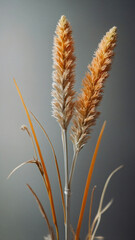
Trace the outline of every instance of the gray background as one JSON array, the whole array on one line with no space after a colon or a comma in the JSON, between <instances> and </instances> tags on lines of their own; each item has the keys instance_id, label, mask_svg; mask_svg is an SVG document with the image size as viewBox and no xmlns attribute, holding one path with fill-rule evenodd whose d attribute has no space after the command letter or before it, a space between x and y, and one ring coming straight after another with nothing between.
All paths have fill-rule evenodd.
<instances>
[{"instance_id":1,"label":"gray background","mask_svg":"<svg viewBox=\"0 0 135 240\"><path fill-rule=\"evenodd\" d=\"M30 184L38 195L45 208L52 224L52 221L48 199L39 173L36 167L32 165L28 165L18 170L7 182L7 176L13 168L24 161L32 159L33 151L30 141L26 133L20 131L20 125L28 123L23 107L13 82L13 77L15 77L29 109L34 112L46 129L55 147L62 178L64 182L62 147L61 147L60 128L51 114L52 62L52 49L54 32L58 21L61 15L65 14L72 26L75 43L75 52L77 59L75 88L78 92L81 87L81 80L85 73L99 42L104 34L115 24L118 28L118 42L111 72L106 84L103 101L99 108L102 113L91 135L91 139L81 152L79 156L73 181L71 212L71 221L74 228L76 228L83 192L91 158L98 135L104 120L108 120L94 170L91 186L97 185L93 207L93 217L96 212L101 192L106 179L111 171L123 163L125 168L114 176L107 190L104 205L113 197L115 201L108 211L104 214L97 234L103 236L109 240L127 240L134 238L135 200L134 173L135 162L134 131L135 113L134 102L135 76L134 72L135 66L135 34L134 30L135 16L135 2L131 0L82 0L67 0L4 0L0 0L0 240L40 240L49 232L40 213L34 198L27 188L26 183ZM60 239L64 239L63 213L62 212L60 195L53 157L49 146L44 136L38 126L34 124L46 163L53 191L60 233ZM80 236L84 240L87 233L88 214L90 198L89 193ZM72 157L72 146L69 142L70 158Z\"/></svg>"}]
</instances>

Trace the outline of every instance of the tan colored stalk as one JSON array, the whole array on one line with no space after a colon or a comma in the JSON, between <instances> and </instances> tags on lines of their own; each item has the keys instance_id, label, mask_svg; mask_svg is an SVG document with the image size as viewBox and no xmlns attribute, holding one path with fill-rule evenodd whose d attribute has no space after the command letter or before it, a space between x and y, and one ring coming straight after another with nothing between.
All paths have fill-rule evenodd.
<instances>
[{"instance_id":1,"label":"tan colored stalk","mask_svg":"<svg viewBox=\"0 0 135 240\"><path fill-rule=\"evenodd\" d=\"M53 63L54 61L53 68L54 68L53 75L53 88L52 93L53 99L52 104L53 112L53 116L56 118L60 125L63 129L67 129L69 122L72 117L74 105L73 101L75 93L73 89L74 84L75 80L74 75L75 64L74 47L74 43L72 37L72 32L71 27L68 21L65 16L62 16L59 21L56 30L56 34L54 37L53 58Z\"/></svg>"},{"instance_id":2,"label":"tan colored stalk","mask_svg":"<svg viewBox=\"0 0 135 240\"><path fill-rule=\"evenodd\" d=\"M65 207L66 213L65 230L65 240L69 240L70 238L70 200L71 190L68 183L69 182L68 165L68 153L67 136L67 130L63 129L61 129L61 133L63 148L64 161L65 169L65 187L64 191L65 195Z\"/></svg>"},{"instance_id":3,"label":"tan colored stalk","mask_svg":"<svg viewBox=\"0 0 135 240\"><path fill-rule=\"evenodd\" d=\"M114 51L113 50L116 44L116 27L112 27L106 34L101 41L96 52L95 51L95 56L92 61L91 65L88 65L88 71L85 76L83 80L83 87L80 94L78 96L77 100L75 104L75 111L73 119L73 123L71 135L71 139L73 143L75 151L80 151L81 149L85 144L89 138L89 135L91 131L91 127L95 124L96 120L99 115L99 111L98 113L97 108L102 98L102 96L103 88L105 80L108 76L108 72L110 69L111 64L112 60L112 56L114 55Z\"/></svg>"},{"instance_id":4,"label":"tan colored stalk","mask_svg":"<svg viewBox=\"0 0 135 240\"><path fill-rule=\"evenodd\" d=\"M65 231L65 240L69 239L70 222L69 218L70 206L70 190L68 184L69 180L68 171L68 156L67 133L67 128L71 119L73 114L74 104L73 100L74 98L75 92L73 88L75 80L74 74L75 64L74 47L74 43L72 37L72 32L70 24L65 16L61 16L55 31L56 35L54 36L53 59L53 63L54 61L53 68L54 68L53 75L53 88L52 93L53 99L52 101L53 115L57 120L61 127L61 132L63 148L64 157L65 173L65 208L66 212Z\"/></svg>"}]
</instances>

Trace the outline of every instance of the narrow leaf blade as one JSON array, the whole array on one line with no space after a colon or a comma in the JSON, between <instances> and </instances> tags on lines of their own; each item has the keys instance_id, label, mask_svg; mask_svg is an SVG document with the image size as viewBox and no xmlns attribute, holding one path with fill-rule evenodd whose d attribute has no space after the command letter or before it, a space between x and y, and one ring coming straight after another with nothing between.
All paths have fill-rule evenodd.
<instances>
[{"instance_id":1,"label":"narrow leaf blade","mask_svg":"<svg viewBox=\"0 0 135 240\"><path fill-rule=\"evenodd\" d=\"M104 122L99 135L95 149L91 163L87 179L84 192L81 208L78 222L76 233L76 239L74 240L78 240L79 238L80 231L83 217L84 212L87 199L89 188L91 180L92 174L93 172L96 159L100 144L104 130L106 123L106 121Z\"/></svg>"}]
</instances>

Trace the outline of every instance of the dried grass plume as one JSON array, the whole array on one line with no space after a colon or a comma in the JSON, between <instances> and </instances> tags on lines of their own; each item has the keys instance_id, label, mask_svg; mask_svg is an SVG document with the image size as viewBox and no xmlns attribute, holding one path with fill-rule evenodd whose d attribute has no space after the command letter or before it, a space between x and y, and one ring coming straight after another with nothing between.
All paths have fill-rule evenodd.
<instances>
[{"instance_id":1,"label":"dried grass plume","mask_svg":"<svg viewBox=\"0 0 135 240\"><path fill-rule=\"evenodd\" d=\"M103 38L100 43L93 59L91 65L88 65L88 70L83 80L81 93L78 96L75 106L75 111L73 119L73 124L71 134L71 139L73 143L75 150L78 151L82 148L89 138L89 135L91 131L91 127L94 125L96 120L99 115L99 111L98 113L97 108L102 98L102 96L103 88L105 80L108 76L108 72L110 69L111 64L112 60L112 56L114 55L114 51L113 50L116 44L116 40L117 34L116 32L117 28L113 26L106 34Z\"/></svg>"},{"instance_id":2,"label":"dried grass plume","mask_svg":"<svg viewBox=\"0 0 135 240\"><path fill-rule=\"evenodd\" d=\"M44 209L44 207L36 194L28 183L27 186L35 198L38 204L40 210L48 227L49 234L44 237L44 240L59 240L59 230L57 222L56 211L51 184L46 166L30 114L31 113L34 119L42 130L47 139L52 151L57 172L61 196L64 216L65 234L65 240L69 240L71 231L74 240L79 240L80 232L85 209L96 159L106 123L106 121L104 122L99 135L91 161L86 182L79 216L76 231L73 230L70 219L70 201L72 190L72 181L78 155L80 151L87 141L91 132L91 127L95 124L96 120L99 115L97 108L102 98L104 83L109 74L117 36L116 27L111 28L106 34L101 41L90 65L88 65L88 70L82 82L82 88L81 92L78 96L76 101L74 101L75 91L73 90L75 81L75 69L74 42L72 38L72 32L70 24L64 15L62 16L59 21L55 31L53 51L53 72L52 109L53 115L57 120L61 128L61 134L63 150L65 185L63 190L58 163L54 147L45 129L38 120L33 113L28 111L19 88L15 80L14 83L18 92L28 119L30 131L26 125L22 125L21 129L27 132L33 145L34 155L32 159L21 164L10 173L8 178L18 169L28 163L32 163L36 164L41 175L49 199L52 216L52 221L50 222ZM96 237L96 234L102 215L112 204L112 200L103 208L103 202L105 193L109 182L114 173L123 167L121 165L110 174L104 186L96 216L91 222L94 191L94 187L92 191L90 205L88 229L86 240L103 239L101 236ZM74 150L72 162L70 167L67 132L70 119L73 118L70 134L71 139L73 143ZM49 224L53 221L53 225Z\"/></svg>"},{"instance_id":3,"label":"dried grass plume","mask_svg":"<svg viewBox=\"0 0 135 240\"><path fill-rule=\"evenodd\" d=\"M69 123L73 113L73 109L74 105L73 100L75 93L73 89L74 84L75 80L74 75L75 64L74 47L74 43L72 37L72 32L71 27L65 16L62 16L59 21L55 31L56 35L54 37L53 58L54 63L53 66L54 69L53 74L53 88L52 92L53 100L52 99L53 116L56 118L60 125L63 129L67 129Z\"/></svg>"}]
</instances>

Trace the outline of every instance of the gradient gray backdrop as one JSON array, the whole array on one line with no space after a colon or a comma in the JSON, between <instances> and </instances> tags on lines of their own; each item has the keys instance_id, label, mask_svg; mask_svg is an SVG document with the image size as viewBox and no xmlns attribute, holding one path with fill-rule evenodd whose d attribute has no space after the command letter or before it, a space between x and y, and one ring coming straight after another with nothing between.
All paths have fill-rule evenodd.
<instances>
[{"instance_id":1,"label":"gradient gray backdrop","mask_svg":"<svg viewBox=\"0 0 135 240\"><path fill-rule=\"evenodd\" d=\"M96 183L97 187L94 198L93 216L96 212L101 192L106 179L110 172L118 166L124 163L124 168L114 176L107 190L104 204L114 197L113 206L104 214L97 234L103 236L109 240L125 240L134 239L135 199L134 173L135 163L135 140L134 133L135 113L134 102L135 80L135 1L129 0L77 0L4 0L0 0L0 240L38 240L48 233L47 227L40 213L34 198L27 188L26 183L30 184L36 192L41 200L52 223L48 198L36 166L28 165L17 171L10 180L6 179L12 169L24 161L32 159L33 151L30 141L26 133L20 131L20 125L28 123L23 107L13 82L13 77L15 77L29 109L34 112L46 129L56 149L62 180L64 180L60 128L51 114L52 64L52 49L54 32L58 21L61 15L65 14L72 26L75 43L75 52L77 59L75 88L79 91L82 79L85 73L99 42L104 34L114 25L118 27L118 42L111 72L106 83L104 97L99 109L102 113L92 134L91 139L81 152L79 156L73 181L71 212L71 221L74 228L76 228L84 187L91 159L99 132L104 120L108 120L95 166L91 187ZM36 131L45 159L52 186L61 239L64 239L63 213L62 212L60 195L53 157L49 146L40 129L35 123ZM89 193L80 236L84 240L87 233L88 214L90 197ZM71 159L72 153L72 144L69 147Z\"/></svg>"}]
</instances>

